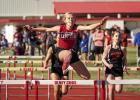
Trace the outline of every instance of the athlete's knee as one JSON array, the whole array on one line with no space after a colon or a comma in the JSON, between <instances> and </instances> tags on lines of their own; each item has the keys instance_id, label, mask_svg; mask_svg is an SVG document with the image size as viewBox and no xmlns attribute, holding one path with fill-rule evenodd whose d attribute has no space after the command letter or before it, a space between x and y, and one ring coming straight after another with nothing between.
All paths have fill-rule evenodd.
<instances>
[{"instance_id":1,"label":"athlete's knee","mask_svg":"<svg viewBox=\"0 0 140 100\"><path fill-rule=\"evenodd\" d=\"M62 95L66 95L68 92L68 86L63 86L62 84L61 91ZM68 79L66 75L65 77L64 75L63 80L67 80Z\"/></svg>"},{"instance_id":2,"label":"athlete's knee","mask_svg":"<svg viewBox=\"0 0 140 100\"><path fill-rule=\"evenodd\" d=\"M59 92L58 91L54 91L53 96L54 94L55 99L56 98L59 96Z\"/></svg>"},{"instance_id":3,"label":"athlete's knee","mask_svg":"<svg viewBox=\"0 0 140 100\"><path fill-rule=\"evenodd\" d=\"M66 95L68 93L68 89L62 89L61 91L62 95Z\"/></svg>"},{"instance_id":4,"label":"athlete's knee","mask_svg":"<svg viewBox=\"0 0 140 100\"><path fill-rule=\"evenodd\" d=\"M88 80L92 77L91 76L89 73L87 76L87 80Z\"/></svg>"},{"instance_id":5,"label":"athlete's knee","mask_svg":"<svg viewBox=\"0 0 140 100\"><path fill-rule=\"evenodd\" d=\"M72 56L71 51L66 50L62 50L64 51L59 52L58 56L60 61L66 62L70 62Z\"/></svg>"},{"instance_id":6,"label":"athlete's knee","mask_svg":"<svg viewBox=\"0 0 140 100\"><path fill-rule=\"evenodd\" d=\"M72 57L72 55L70 51L66 54L65 53L64 62L70 62L70 61Z\"/></svg>"},{"instance_id":7,"label":"athlete's knee","mask_svg":"<svg viewBox=\"0 0 140 100\"><path fill-rule=\"evenodd\" d=\"M121 93L122 91L122 85L117 85L115 88L115 92L117 93Z\"/></svg>"},{"instance_id":8,"label":"athlete's knee","mask_svg":"<svg viewBox=\"0 0 140 100\"><path fill-rule=\"evenodd\" d=\"M88 74L84 76L81 76L86 80L88 80L92 77L90 76L92 75Z\"/></svg>"},{"instance_id":9,"label":"athlete's knee","mask_svg":"<svg viewBox=\"0 0 140 100\"><path fill-rule=\"evenodd\" d=\"M67 95L67 90L66 92L62 92L62 95Z\"/></svg>"},{"instance_id":10,"label":"athlete's knee","mask_svg":"<svg viewBox=\"0 0 140 100\"><path fill-rule=\"evenodd\" d=\"M116 94L117 93L121 93L122 91L122 89L115 89Z\"/></svg>"}]
</instances>

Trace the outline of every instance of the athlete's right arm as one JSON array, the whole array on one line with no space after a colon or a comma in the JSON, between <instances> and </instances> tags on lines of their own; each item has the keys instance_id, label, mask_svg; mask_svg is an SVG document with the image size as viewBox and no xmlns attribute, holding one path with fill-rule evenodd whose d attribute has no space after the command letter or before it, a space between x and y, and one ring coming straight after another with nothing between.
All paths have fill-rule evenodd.
<instances>
[{"instance_id":1,"label":"athlete's right arm","mask_svg":"<svg viewBox=\"0 0 140 100\"><path fill-rule=\"evenodd\" d=\"M51 46L48 50L46 57L44 61L44 68L46 69L48 66L49 60L51 59L53 52L53 50Z\"/></svg>"},{"instance_id":2,"label":"athlete's right arm","mask_svg":"<svg viewBox=\"0 0 140 100\"><path fill-rule=\"evenodd\" d=\"M60 28L60 26L53 26L55 27L45 28L46 27L33 28L31 29L34 31L47 32L59 32Z\"/></svg>"},{"instance_id":3,"label":"athlete's right arm","mask_svg":"<svg viewBox=\"0 0 140 100\"><path fill-rule=\"evenodd\" d=\"M111 45L107 46L104 50L102 58L102 61L105 65L106 66L110 69L114 66L113 65L108 63L106 60L106 58L107 58L110 47L110 46Z\"/></svg>"}]
</instances>

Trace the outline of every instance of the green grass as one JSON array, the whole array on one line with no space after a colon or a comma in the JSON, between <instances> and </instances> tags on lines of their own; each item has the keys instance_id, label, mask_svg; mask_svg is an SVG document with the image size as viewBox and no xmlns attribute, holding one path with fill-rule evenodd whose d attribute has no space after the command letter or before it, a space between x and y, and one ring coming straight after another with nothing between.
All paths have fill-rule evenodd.
<instances>
[{"instance_id":1,"label":"green grass","mask_svg":"<svg viewBox=\"0 0 140 100\"><path fill-rule=\"evenodd\" d=\"M136 47L128 47L127 50L127 58L128 66L136 66Z\"/></svg>"},{"instance_id":2,"label":"green grass","mask_svg":"<svg viewBox=\"0 0 140 100\"><path fill-rule=\"evenodd\" d=\"M127 54L128 66L136 66L136 47L128 47L127 50ZM3 55L2 53L0 56L3 56L7 55L7 56L11 55L12 57L11 51L8 51L8 54ZM89 66L92 66L92 64L89 64ZM24 59L22 60L26 60L28 59ZM33 59L31 60L35 60L37 59ZM0 59L3 60L5 59ZM20 58L19 60L21 60Z\"/></svg>"}]
</instances>

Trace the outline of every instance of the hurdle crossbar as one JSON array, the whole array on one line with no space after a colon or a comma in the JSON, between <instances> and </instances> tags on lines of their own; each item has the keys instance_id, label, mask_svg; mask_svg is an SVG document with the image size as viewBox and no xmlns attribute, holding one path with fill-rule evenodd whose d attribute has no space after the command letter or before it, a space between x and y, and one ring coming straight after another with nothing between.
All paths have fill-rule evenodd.
<instances>
[{"instance_id":1,"label":"hurdle crossbar","mask_svg":"<svg viewBox=\"0 0 140 100\"><path fill-rule=\"evenodd\" d=\"M15 59L13 58L20 59L41 59L45 57L43 56L0 56L0 59L5 59L12 58Z\"/></svg>"},{"instance_id":2,"label":"hurdle crossbar","mask_svg":"<svg viewBox=\"0 0 140 100\"><path fill-rule=\"evenodd\" d=\"M45 69L41 67L3 67L5 68L0 68L2 71L6 71L8 69L10 71L25 71L23 70L31 71L29 70L38 71L46 71L49 70L47 69L51 67L49 67L46 69Z\"/></svg>"},{"instance_id":3,"label":"hurdle crossbar","mask_svg":"<svg viewBox=\"0 0 140 100\"><path fill-rule=\"evenodd\" d=\"M24 100L28 100L28 95L29 97L28 90L29 92L28 87L31 85L29 84L34 84L36 88L36 100L38 100L38 85L93 85L94 87L94 100L97 100L97 86L95 85L102 85L101 95L101 99L104 100L105 100L105 84L140 84L140 80L134 79L132 80L105 80L107 81L101 80L0 80L0 85L10 85L21 84L25 85L26 91L25 89L26 93L25 91L25 97L26 99Z\"/></svg>"},{"instance_id":4,"label":"hurdle crossbar","mask_svg":"<svg viewBox=\"0 0 140 100\"><path fill-rule=\"evenodd\" d=\"M29 83L33 84L37 83L35 82L38 81L40 85L94 85L94 80L4 80L0 80L0 84L5 84L9 85L18 84L24 84L28 81Z\"/></svg>"},{"instance_id":5,"label":"hurdle crossbar","mask_svg":"<svg viewBox=\"0 0 140 100\"><path fill-rule=\"evenodd\" d=\"M33 61L29 60L0 60L0 63L31 63ZM41 63L41 60L36 60L38 61L34 60L33 62L36 63Z\"/></svg>"},{"instance_id":6,"label":"hurdle crossbar","mask_svg":"<svg viewBox=\"0 0 140 100\"><path fill-rule=\"evenodd\" d=\"M7 70L7 68L11 71L15 71L13 70L18 71L20 71L24 69L26 68L23 67L18 66L14 67L1 67L0 69L3 71ZM26 67L27 70L28 69L32 68L32 70L37 71L45 71L48 70L43 68L43 67ZM127 67L128 70L133 71L140 71L140 67L136 67L130 68L132 67ZM90 67L86 68L91 71L98 71L98 68ZM103 70L103 68L100 68L100 70ZM48 68L50 68L49 66Z\"/></svg>"},{"instance_id":7,"label":"hurdle crossbar","mask_svg":"<svg viewBox=\"0 0 140 100\"><path fill-rule=\"evenodd\" d=\"M103 81L91 80L0 80L0 85L14 85L16 84L25 85L25 100L29 100L28 98L29 96L28 91L29 91L28 87L33 84L35 85L35 92L36 90L35 96L35 100L38 100L38 85L49 85L47 86L52 85L93 85L94 87L94 100L97 100L97 86L94 86L100 83L101 82ZM48 92L48 100L50 100L50 95ZM102 100L105 100L105 97L103 97L104 99ZM8 99L8 94L7 97Z\"/></svg>"},{"instance_id":8,"label":"hurdle crossbar","mask_svg":"<svg viewBox=\"0 0 140 100\"><path fill-rule=\"evenodd\" d=\"M32 84L35 84L36 81L38 81L40 85L94 85L94 81L97 81L97 84L102 84L102 80L0 80L0 84L8 84L8 85L12 84L10 85L15 84L25 84L26 82L27 81ZM140 80L136 79L129 80L125 79L126 80L106 80L106 84L140 84Z\"/></svg>"},{"instance_id":9,"label":"hurdle crossbar","mask_svg":"<svg viewBox=\"0 0 140 100\"><path fill-rule=\"evenodd\" d=\"M139 85L140 84L140 80L136 79L129 80L125 79L126 80L108 80L106 81L108 85L109 84L124 84L128 85L131 84L135 84Z\"/></svg>"}]
</instances>

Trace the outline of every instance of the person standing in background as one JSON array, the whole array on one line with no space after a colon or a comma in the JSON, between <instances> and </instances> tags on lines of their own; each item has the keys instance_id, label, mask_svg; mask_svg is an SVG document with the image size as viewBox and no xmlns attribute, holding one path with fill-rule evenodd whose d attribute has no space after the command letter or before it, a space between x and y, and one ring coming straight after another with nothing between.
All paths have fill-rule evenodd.
<instances>
[{"instance_id":1,"label":"person standing in background","mask_svg":"<svg viewBox=\"0 0 140 100\"><path fill-rule=\"evenodd\" d=\"M8 41L5 37L5 35L2 35L2 39L0 45L1 43L2 54L6 54L7 53L7 49L9 45L8 42Z\"/></svg>"},{"instance_id":2,"label":"person standing in background","mask_svg":"<svg viewBox=\"0 0 140 100\"><path fill-rule=\"evenodd\" d=\"M86 64L86 62L88 59L88 42L89 38L87 34L85 33L83 33L82 36L80 44L81 57L82 61L83 59L85 64Z\"/></svg>"},{"instance_id":3,"label":"person standing in background","mask_svg":"<svg viewBox=\"0 0 140 100\"><path fill-rule=\"evenodd\" d=\"M137 59L139 59L140 57L140 32L139 32L137 33L136 34L134 40L134 46L137 46Z\"/></svg>"},{"instance_id":4,"label":"person standing in background","mask_svg":"<svg viewBox=\"0 0 140 100\"><path fill-rule=\"evenodd\" d=\"M104 49L104 38L105 38L104 34L104 30L102 29L101 28L101 27L97 28L96 29L93 35L94 35L94 39L93 40L95 48L95 66L98 66L97 62L101 60L103 51Z\"/></svg>"},{"instance_id":5,"label":"person standing in background","mask_svg":"<svg viewBox=\"0 0 140 100\"><path fill-rule=\"evenodd\" d=\"M126 53L127 56L127 50L128 42L127 38L128 40L128 35L127 31L124 30L121 34L121 45Z\"/></svg>"}]
</instances>

